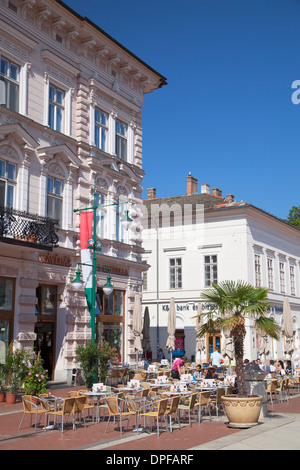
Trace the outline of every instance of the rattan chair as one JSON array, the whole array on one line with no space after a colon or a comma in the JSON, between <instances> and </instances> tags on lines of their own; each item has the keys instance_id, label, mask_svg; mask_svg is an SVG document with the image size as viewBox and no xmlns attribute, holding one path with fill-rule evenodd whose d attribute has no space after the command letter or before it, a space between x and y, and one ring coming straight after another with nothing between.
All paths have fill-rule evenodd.
<instances>
[{"instance_id":1,"label":"rattan chair","mask_svg":"<svg viewBox=\"0 0 300 470\"><path fill-rule=\"evenodd\" d=\"M273 405L273 397L272 399L273 393L275 397L276 396L277 388L277 379L273 379L269 381L268 380L268 385L266 389L265 387L265 391L268 397L269 396L270 396L270 400L272 405Z\"/></svg>"},{"instance_id":2,"label":"rattan chair","mask_svg":"<svg viewBox=\"0 0 300 470\"><path fill-rule=\"evenodd\" d=\"M123 399L121 399L116 396L113 396L108 399L106 397L106 402L108 407L108 411L109 415L105 431L106 434L110 419L110 418L114 418L114 420L119 417L120 427L120 433L122 436L122 418L128 419L126 430L127 431L129 423L130 417L136 415L136 411L122 411L120 405L120 401Z\"/></svg>"},{"instance_id":3,"label":"rattan chair","mask_svg":"<svg viewBox=\"0 0 300 470\"><path fill-rule=\"evenodd\" d=\"M47 414L55 416L56 417L61 417L61 431L63 434L64 430L64 419L66 416L66 423L71 415L72 416L73 424L73 430L75 429L74 420L75 399L76 398L70 397L72 398L65 398L62 402L62 407L60 410L52 411L51 411Z\"/></svg>"},{"instance_id":4,"label":"rattan chair","mask_svg":"<svg viewBox=\"0 0 300 470\"><path fill-rule=\"evenodd\" d=\"M215 395L211 395L210 399L210 403L215 405L216 407L216 413L218 418L219 413L219 409L220 405L222 406L224 414L225 414L225 412L223 404L221 400L221 397L225 395L225 389L223 388L218 388Z\"/></svg>"},{"instance_id":5,"label":"rattan chair","mask_svg":"<svg viewBox=\"0 0 300 470\"><path fill-rule=\"evenodd\" d=\"M38 397L33 397L30 395L24 395L22 398L23 410L23 414L18 430L21 426L25 415L30 415L30 426L32 426L32 416L36 417L35 418L35 432L40 422L41 417L44 413L45 419L45 428L46 426L47 418L47 414L45 409L44 407L40 407L37 405L33 403L32 398L36 398L38 401ZM39 415L39 420L38 418Z\"/></svg>"},{"instance_id":6,"label":"rattan chair","mask_svg":"<svg viewBox=\"0 0 300 470\"><path fill-rule=\"evenodd\" d=\"M69 391L68 393L69 397L77 398L79 397L83 397L85 398L84 409L87 410L88 410L88 415L89 417L89 412L91 409L92 413L92 420L94 423L94 415L95 407L94 403L91 402L88 396L85 395L86 391L85 392L81 391Z\"/></svg>"},{"instance_id":7,"label":"rattan chair","mask_svg":"<svg viewBox=\"0 0 300 470\"><path fill-rule=\"evenodd\" d=\"M200 424L201 422L201 412L203 407L207 410L210 418L211 420L210 407L210 398L211 392L209 391L203 391L198 393L198 399L199 401L195 403L195 407L198 407L198 420Z\"/></svg>"},{"instance_id":8,"label":"rattan chair","mask_svg":"<svg viewBox=\"0 0 300 470\"><path fill-rule=\"evenodd\" d=\"M152 418L156 418L157 428L157 430L158 438L160 434L159 421L162 417L166 418L166 414L168 403L168 399L166 398L167 399L162 399L158 400L158 402L149 403L150 409L150 410L140 414L140 416L144 416L144 427L146 426L145 421L147 416L150 419L151 423L151 430L152 428ZM166 423L166 428L168 431L167 425Z\"/></svg>"},{"instance_id":9,"label":"rattan chair","mask_svg":"<svg viewBox=\"0 0 300 470\"><path fill-rule=\"evenodd\" d=\"M189 418L189 423L190 427L192 425L191 420L191 413L194 409L196 403L197 397L197 393L192 393L190 397L188 399L187 404L179 404L178 409L180 411L188 412Z\"/></svg>"},{"instance_id":10,"label":"rattan chair","mask_svg":"<svg viewBox=\"0 0 300 470\"><path fill-rule=\"evenodd\" d=\"M179 406L180 396L176 396L172 397L170 405L167 406L166 415L167 416L169 416L170 420L170 430L172 433L172 415L174 415L177 420L180 429L181 429L178 406Z\"/></svg>"}]
</instances>

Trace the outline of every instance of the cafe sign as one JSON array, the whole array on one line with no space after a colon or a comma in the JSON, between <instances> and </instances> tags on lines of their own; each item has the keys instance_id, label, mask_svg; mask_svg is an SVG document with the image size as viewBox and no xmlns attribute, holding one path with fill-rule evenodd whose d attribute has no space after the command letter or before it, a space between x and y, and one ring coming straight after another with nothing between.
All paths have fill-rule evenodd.
<instances>
[{"instance_id":1,"label":"cafe sign","mask_svg":"<svg viewBox=\"0 0 300 470\"><path fill-rule=\"evenodd\" d=\"M69 256L56 254L50 253L46 253L48 254L40 254L39 259L40 262L44 264L56 265L61 266L67 267L71 267L72 263L71 262L71 257Z\"/></svg>"}]
</instances>

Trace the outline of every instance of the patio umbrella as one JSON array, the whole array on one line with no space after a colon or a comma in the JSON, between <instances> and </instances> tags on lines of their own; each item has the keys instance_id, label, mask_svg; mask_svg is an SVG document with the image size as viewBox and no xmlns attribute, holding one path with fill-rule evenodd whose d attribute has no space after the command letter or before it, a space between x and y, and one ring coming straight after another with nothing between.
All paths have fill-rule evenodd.
<instances>
[{"instance_id":1,"label":"patio umbrella","mask_svg":"<svg viewBox=\"0 0 300 470\"><path fill-rule=\"evenodd\" d=\"M146 352L150 351L151 350L150 337L150 321L149 310L147 306L145 309L144 316L142 333L143 337L142 342L142 347L145 354L146 357Z\"/></svg>"},{"instance_id":2,"label":"patio umbrella","mask_svg":"<svg viewBox=\"0 0 300 470\"><path fill-rule=\"evenodd\" d=\"M167 339L166 348L170 352L171 356L171 365L172 363L172 351L175 350L175 339L176 321L175 302L173 296L170 300L170 305L168 315L168 335L169 335Z\"/></svg>"},{"instance_id":3,"label":"patio umbrella","mask_svg":"<svg viewBox=\"0 0 300 470\"><path fill-rule=\"evenodd\" d=\"M261 331L258 331L259 347L259 355L264 357L265 368L266 370L266 356L268 356L270 352L269 342L268 335Z\"/></svg>"},{"instance_id":4,"label":"patio umbrella","mask_svg":"<svg viewBox=\"0 0 300 470\"><path fill-rule=\"evenodd\" d=\"M231 368L231 361L233 360L234 356L234 346L233 339L230 334L230 330L228 329L224 329L223 334L224 332L224 336L222 348L222 355L228 357L229 361L229 371L230 375L232 371Z\"/></svg>"},{"instance_id":5,"label":"patio umbrella","mask_svg":"<svg viewBox=\"0 0 300 470\"><path fill-rule=\"evenodd\" d=\"M133 324L134 344L134 348L136 352L136 362L138 362L138 356L139 352L142 352L141 336L142 330L142 325L141 304L141 299L139 294L135 294L133 313Z\"/></svg>"},{"instance_id":6,"label":"patio umbrella","mask_svg":"<svg viewBox=\"0 0 300 470\"><path fill-rule=\"evenodd\" d=\"M199 337L198 334L203 322L203 317L201 316L197 316L196 323L196 346L195 351L196 349L196 355L199 350L200 354L200 364L201 362L201 353L205 351L206 347L205 342L205 338L203 337ZM198 315L202 315L202 304L200 301L198 304Z\"/></svg>"},{"instance_id":7,"label":"patio umbrella","mask_svg":"<svg viewBox=\"0 0 300 470\"><path fill-rule=\"evenodd\" d=\"M289 301L287 297L284 297L283 308L283 326L284 330L283 332L285 339L285 353L291 355L294 349L293 340L293 323L291 311Z\"/></svg>"}]
</instances>

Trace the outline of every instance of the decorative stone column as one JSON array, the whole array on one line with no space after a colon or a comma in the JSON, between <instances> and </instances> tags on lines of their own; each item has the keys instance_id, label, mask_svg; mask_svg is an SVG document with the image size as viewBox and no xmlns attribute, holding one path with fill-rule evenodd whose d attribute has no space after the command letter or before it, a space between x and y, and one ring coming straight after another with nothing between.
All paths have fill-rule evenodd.
<instances>
[{"instance_id":1,"label":"decorative stone column","mask_svg":"<svg viewBox=\"0 0 300 470\"><path fill-rule=\"evenodd\" d=\"M269 417L267 407L267 395L265 391L265 384L264 380L268 372L262 371L248 371L244 373L245 381L245 385L247 393L253 395L262 395L262 404L259 418L261 419Z\"/></svg>"}]
</instances>

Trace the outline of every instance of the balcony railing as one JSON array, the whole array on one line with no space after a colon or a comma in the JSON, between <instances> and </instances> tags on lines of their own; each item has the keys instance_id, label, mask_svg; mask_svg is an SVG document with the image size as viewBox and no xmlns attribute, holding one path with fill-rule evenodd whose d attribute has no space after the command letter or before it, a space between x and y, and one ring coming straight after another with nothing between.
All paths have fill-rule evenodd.
<instances>
[{"instance_id":1,"label":"balcony railing","mask_svg":"<svg viewBox=\"0 0 300 470\"><path fill-rule=\"evenodd\" d=\"M3 242L15 244L21 244L27 246L32 246L32 244L36 244L41 249L47 249L57 247L59 238L55 232L58 225L58 221L46 217L42 217L13 209L0 207L0 241Z\"/></svg>"}]
</instances>

